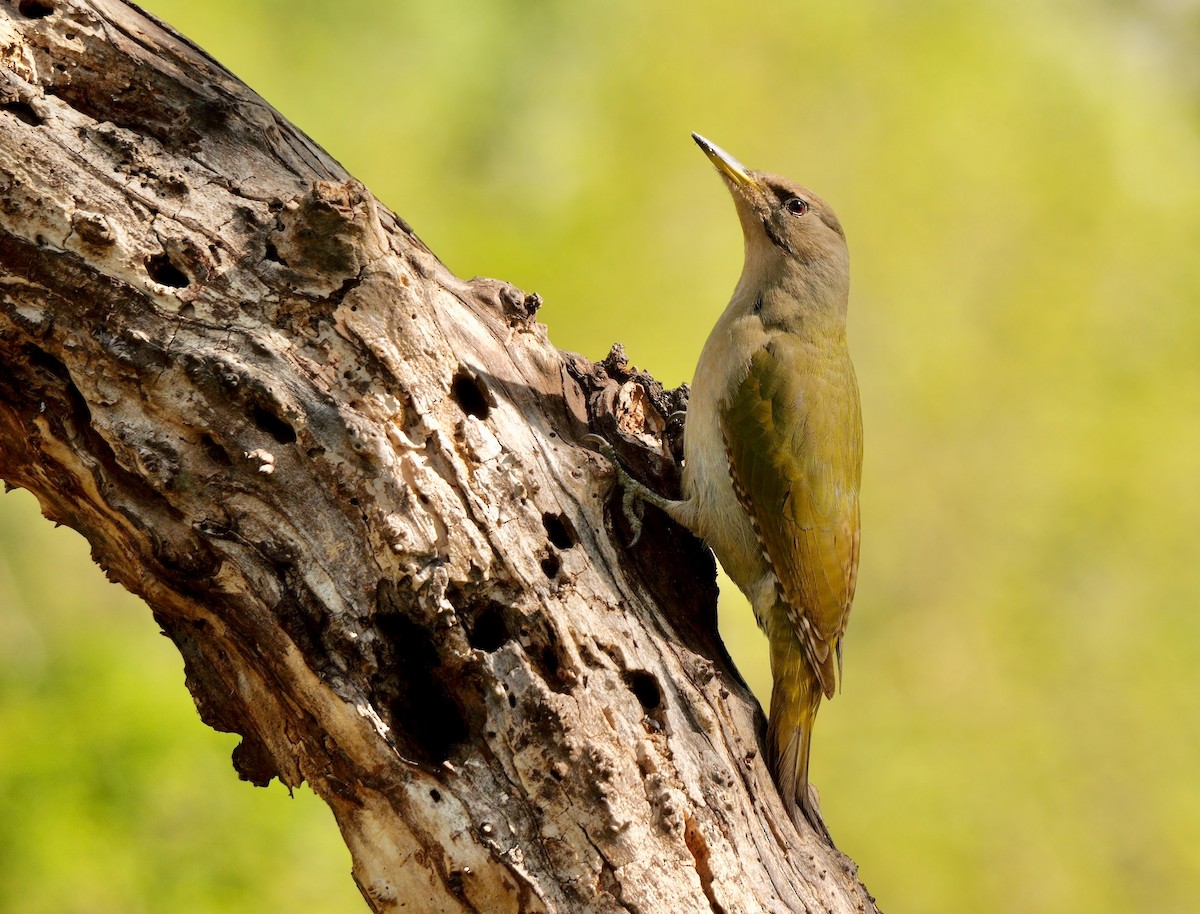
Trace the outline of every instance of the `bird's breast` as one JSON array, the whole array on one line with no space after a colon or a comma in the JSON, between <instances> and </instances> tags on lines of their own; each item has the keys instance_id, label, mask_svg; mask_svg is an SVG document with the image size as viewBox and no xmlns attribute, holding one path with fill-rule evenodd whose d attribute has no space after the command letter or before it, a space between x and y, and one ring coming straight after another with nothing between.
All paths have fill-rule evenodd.
<instances>
[{"instance_id":1,"label":"bird's breast","mask_svg":"<svg viewBox=\"0 0 1200 914\"><path fill-rule=\"evenodd\" d=\"M703 349L693 380L685 429L684 453L685 459L682 482L684 496L691 504L694 522L691 526L713 550L726 573L753 602L754 592L769 569L753 526L734 489L719 415L720 405L734 385L744 378L754 351L767 343L767 337L760 322L751 320L725 320L726 314L714 329Z\"/></svg>"}]
</instances>

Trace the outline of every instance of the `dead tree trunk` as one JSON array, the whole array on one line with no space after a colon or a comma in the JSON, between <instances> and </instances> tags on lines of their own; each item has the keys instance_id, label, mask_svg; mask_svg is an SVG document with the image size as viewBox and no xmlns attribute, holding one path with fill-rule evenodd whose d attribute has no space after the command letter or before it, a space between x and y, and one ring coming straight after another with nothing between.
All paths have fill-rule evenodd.
<instances>
[{"instance_id":1,"label":"dead tree trunk","mask_svg":"<svg viewBox=\"0 0 1200 914\"><path fill-rule=\"evenodd\" d=\"M681 397L629 372L617 356L598 366L555 349L534 319L538 299L494 280L461 281L330 157L200 50L135 8L113 0L5 0L0 14L0 477L37 495L47 517L81 531L109 576L144 598L185 659L188 686L205 723L243 736L233 761L241 778L309 785L331 805L354 860L354 877L374 911L515 912L873 912L851 862L788 822L758 751L762 716L715 637L713 562L693 538L656 517L632 553L606 528L608 472L578 441L591 429L622 440L628 460L664 489L676 481L660 437Z\"/></svg>"}]
</instances>

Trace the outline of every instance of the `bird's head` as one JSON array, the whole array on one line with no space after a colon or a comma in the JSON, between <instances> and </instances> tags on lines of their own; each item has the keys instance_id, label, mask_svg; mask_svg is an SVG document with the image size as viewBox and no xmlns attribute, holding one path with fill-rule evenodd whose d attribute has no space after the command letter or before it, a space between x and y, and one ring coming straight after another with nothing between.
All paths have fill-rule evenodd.
<instances>
[{"instance_id":1,"label":"bird's head","mask_svg":"<svg viewBox=\"0 0 1200 914\"><path fill-rule=\"evenodd\" d=\"M692 137L718 169L730 190L744 232L746 261L741 285L794 285L793 294L845 301L848 291L848 253L843 229L831 207L812 191L788 179L748 169L727 152L694 132Z\"/></svg>"}]
</instances>

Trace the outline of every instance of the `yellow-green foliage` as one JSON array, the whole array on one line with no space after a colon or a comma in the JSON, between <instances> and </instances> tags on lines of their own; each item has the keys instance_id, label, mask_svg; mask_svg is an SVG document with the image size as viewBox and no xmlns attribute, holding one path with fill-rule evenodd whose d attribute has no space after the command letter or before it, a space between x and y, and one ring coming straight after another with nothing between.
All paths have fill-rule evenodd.
<instances>
[{"instance_id":1,"label":"yellow-green foliage","mask_svg":"<svg viewBox=\"0 0 1200 914\"><path fill-rule=\"evenodd\" d=\"M556 344L598 357L620 339L634 361L671 384L684 380L740 269L740 234L725 190L687 134L698 129L752 165L809 183L838 209L851 243L854 280L851 329L866 422L862 571L846 647L846 690L821 710L812 769L832 831L891 914L942 912L1193 912L1200 880L1200 306L1200 22L1190 4L1093 2L767 4L758 0L556 2L159 0L145 4L199 42L311 134L405 218L460 275L498 275L546 297L542 316ZM18 912L360 910L328 813L235 783L226 759L232 742L200 726L182 686L178 661L143 609L102 583L80 546L33 517L23 495L0 499L0 908ZM740 597L730 593L723 609L728 638L760 695L766 687L765 651Z\"/></svg>"}]
</instances>

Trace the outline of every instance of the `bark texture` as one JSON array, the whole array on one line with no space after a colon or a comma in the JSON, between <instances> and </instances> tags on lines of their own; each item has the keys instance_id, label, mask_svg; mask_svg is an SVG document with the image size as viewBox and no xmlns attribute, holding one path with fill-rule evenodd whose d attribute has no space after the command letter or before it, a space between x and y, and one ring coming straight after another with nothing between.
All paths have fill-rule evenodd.
<instances>
[{"instance_id":1,"label":"bark texture","mask_svg":"<svg viewBox=\"0 0 1200 914\"><path fill-rule=\"evenodd\" d=\"M459 279L329 156L195 46L134 7L112 0L7 0L0 10L0 478L36 493L47 517L81 531L109 576L144 598L185 659L187 685L206 724L242 735L233 764L249 782L307 783L331 805L354 860L354 876L373 911L504 912L873 912L850 860L790 825L760 756L762 715L716 639L713 561L691 536L653 515L636 550L608 509L610 477L601 461L577 443L590 430L612 437L646 480L666 490L677 483L665 420L686 398L630 372L618 350L599 366L555 349L534 317L539 300L499 281Z\"/></svg>"}]
</instances>

